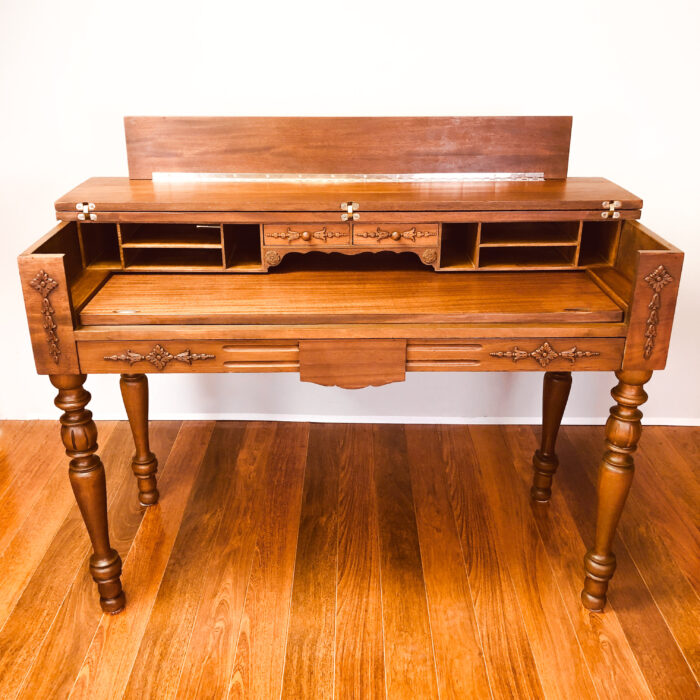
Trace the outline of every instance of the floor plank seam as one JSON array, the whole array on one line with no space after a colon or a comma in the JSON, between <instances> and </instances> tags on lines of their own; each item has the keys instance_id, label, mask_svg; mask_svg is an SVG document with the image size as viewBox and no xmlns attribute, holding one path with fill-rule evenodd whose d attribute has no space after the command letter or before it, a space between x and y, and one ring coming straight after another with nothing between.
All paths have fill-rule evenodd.
<instances>
[{"instance_id":1,"label":"floor plank seam","mask_svg":"<svg viewBox=\"0 0 700 700\"><path fill-rule=\"evenodd\" d=\"M472 588L469 573L469 569L462 539L459 535L459 529L453 503L448 494L448 503L455 529L456 537L459 547L465 572L466 582L474 615L474 621L479 639L482 661L487 679L492 700L495 700L495 698L488 665L485 661L484 642L483 635L480 628L478 617L476 613L476 602ZM438 438L439 444L442 446L444 435L443 431L439 428ZM443 476L445 483L446 490L449 490L447 484L447 475L443 470Z\"/></svg>"}]
</instances>

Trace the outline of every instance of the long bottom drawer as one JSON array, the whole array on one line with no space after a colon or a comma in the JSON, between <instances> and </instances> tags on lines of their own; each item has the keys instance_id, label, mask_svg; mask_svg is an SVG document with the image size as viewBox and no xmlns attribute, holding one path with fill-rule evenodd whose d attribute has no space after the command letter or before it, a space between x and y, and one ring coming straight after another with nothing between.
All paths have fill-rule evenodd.
<instances>
[{"instance_id":1,"label":"long bottom drawer","mask_svg":"<svg viewBox=\"0 0 700 700\"><path fill-rule=\"evenodd\" d=\"M223 373L228 372L299 372L299 340L228 341L224 340L162 340L115 341L81 341L77 343L80 367L83 373L158 372L180 373L195 372ZM491 338L466 340L407 340L405 370L410 371L484 371L609 370L620 369L625 338L566 338Z\"/></svg>"}]
</instances>

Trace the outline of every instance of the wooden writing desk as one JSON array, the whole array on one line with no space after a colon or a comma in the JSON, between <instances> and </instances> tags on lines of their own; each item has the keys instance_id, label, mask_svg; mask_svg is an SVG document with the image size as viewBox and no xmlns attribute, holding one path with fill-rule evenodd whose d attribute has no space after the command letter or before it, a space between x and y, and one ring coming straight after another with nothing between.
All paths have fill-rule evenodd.
<instances>
[{"instance_id":1,"label":"wooden writing desk","mask_svg":"<svg viewBox=\"0 0 700 700\"><path fill-rule=\"evenodd\" d=\"M596 540L585 558L584 606L601 611L616 563L611 544L633 474L633 453L640 437L644 383L666 362L683 254L637 222L642 200L604 178L567 178L571 118L514 118L126 118L130 178L92 178L55 202L60 224L18 258L37 370L57 386L63 439L70 460L70 480L94 547L89 569L98 585L102 609L113 614L124 608L120 558L108 538L105 479L84 382L89 372L121 373L121 387L136 446L133 468L143 506L157 503L156 460L148 445L146 372L299 372L302 381L353 388L404 380L406 371L539 371L544 373L542 446L534 455L533 499L547 502L556 467L555 440L570 388L572 371L613 370L618 375L600 470Z\"/></svg>"}]
</instances>

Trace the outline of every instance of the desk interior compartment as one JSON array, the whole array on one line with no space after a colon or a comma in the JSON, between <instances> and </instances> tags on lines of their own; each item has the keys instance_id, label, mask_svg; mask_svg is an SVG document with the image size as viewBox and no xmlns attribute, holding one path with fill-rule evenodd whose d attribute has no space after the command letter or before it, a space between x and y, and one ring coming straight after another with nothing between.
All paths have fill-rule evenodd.
<instances>
[{"instance_id":1,"label":"desk interior compartment","mask_svg":"<svg viewBox=\"0 0 700 700\"><path fill-rule=\"evenodd\" d=\"M147 248L123 248L125 270L152 271L212 271L222 269L222 262L221 249L199 248Z\"/></svg>"},{"instance_id":2,"label":"desk interior compartment","mask_svg":"<svg viewBox=\"0 0 700 700\"><path fill-rule=\"evenodd\" d=\"M470 223L443 223L441 234L441 257L440 268L448 270L470 270L475 268L479 231L481 224L474 222Z\"/></svg>"},{"instance_id":3,"label":"desk interior compartment","mask_svg":"<svg viewBox=\"0 0 700 700\"><path fill-rule=\"evenodd\" d=\"M120 224L122 248L173 248L222 249L221 224L199 224L146 223L142 224Z\"/></svg>"},{"instance_id":4,"label":"desk interior compartment","mask_svg":"<svg viewBox=\"0 0 700 700\"><path fill-rule=\"evenodd\" d=\"M223 224L223 233L225 266L227 270L246 272L263 271L261 255L261 227L257 224Z\"/></svg>"},{"instance_id":5,"label":"desk interior compartment","mask_svg":"<svg viewBox=\"0 0 700 700\"><path fill-rule=\"evenodd\" d=\"M621 225L621 221L584 221L582 231L578 265L582 266L605 265L614 265L616 257Z\"/></svg>"},{"instance_id":6,"label":"desk interior compartment","mask_svg":"<svg viewBox=\"0 0 700 700\"><path fill-rule=\"evenodd\" d=\"M90 269L101 269L106 270L121 269L121 263L118 233L118 225L113 223L81 223L77 224L83 267Z\"/></svg>"}]
</instances>

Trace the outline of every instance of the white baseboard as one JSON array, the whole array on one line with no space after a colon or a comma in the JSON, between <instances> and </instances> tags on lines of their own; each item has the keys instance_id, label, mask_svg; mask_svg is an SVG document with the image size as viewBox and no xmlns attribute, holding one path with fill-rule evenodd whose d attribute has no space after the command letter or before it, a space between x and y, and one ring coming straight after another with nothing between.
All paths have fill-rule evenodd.
<instances>
[{"instance_id":1,"label":"white baseboard","mask_svg":"<svg viewBox=\"0 0 700 700\"><path fill-rule=\"evenodd\" d=\"M310 414L200 413L176 412L171 414L155 414L150 416L150 420L218 420L340 423L399 424L421 424L490 425L496 424L509 425L540 425L541 416L519 417L500 417L406 416L336 415ZM651 417L643 420L643 425L684 426L700 426L700 418ZM578 417L564 418L562 425L603 425L608 417ZM93 417L99 420L125 420L125 413L106 414L102 413Z\"/></svg>"}]
</instances>

